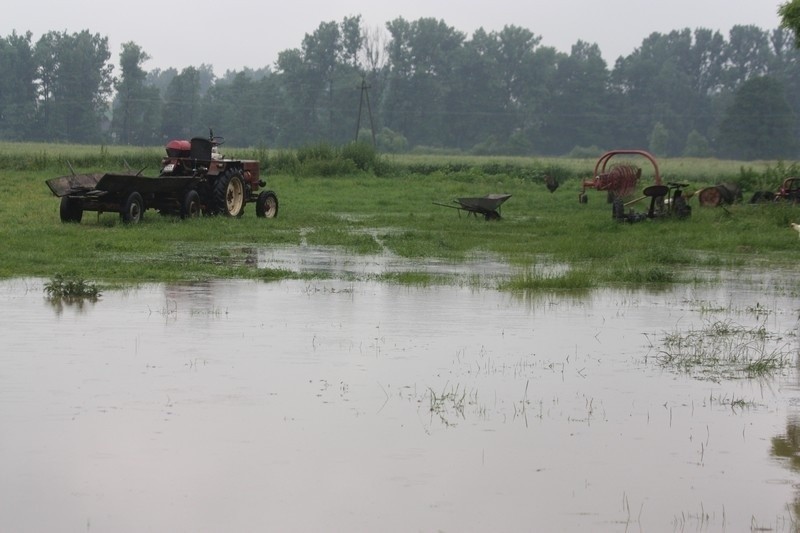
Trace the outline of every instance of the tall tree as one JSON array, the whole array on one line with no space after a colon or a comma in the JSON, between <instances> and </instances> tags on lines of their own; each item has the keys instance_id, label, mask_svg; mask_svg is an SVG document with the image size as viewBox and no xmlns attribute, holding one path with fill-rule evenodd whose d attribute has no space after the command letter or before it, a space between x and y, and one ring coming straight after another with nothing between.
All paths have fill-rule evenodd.
<instances>
[{"instance_id":1,"label":"tall tree","mask_svg":"<svg viewBox=\"0 0 800 533\"><path fill-rule=\"evenodd\" d=\"M796 47L800 47L800 0L791 0L780 5L778 13L781 18L781 26L788 29L794 33Z\"/></svg>"},{"instance_id":2,"label":"tall tree","mask_svg":"<svg viewBox=\"0 0 800 533\"><path fill-rule=\"evenodd\" d=\"M401 17L386 24L391 37L388 50L391 67L388 75L387 86L382 105L385 126L404 134L412 144L439 146L444 145L441 133L445 127L448 94L454 83L452 75L455 57L465 41L465 35L439 20L431 18L423 18L410 23Z\"/></svg>"},{"instance_id":3,"label":"tall tree","mask_svg":"<svg viewBox=\"0 0 800 533\"><path fill-rule=\"evenodd\" d=\"M684 29L666 34L653 33L629 56L618 59L611 76L614 103L610 120L613 124L613 137L619 145L646 146L656 123L667 132L666 155L678 155L684 150L689 133L693 131L706 135L714 123L711 107L711 95L720 90L724 55L718 54L722 48L722 37L709 31Z\"/></svg>"},{"instance_id":4,"label":"tall tree","mask_svg":"<svg viewBox=\"0 0 800 533\"><path fill-rule=\"evenodd\" d=\"M288 124L281 134L282 140L291 144L324 140L333 143L343 143L352 139L358 105L358 89L361 81L360 62L364 54L364 41L359 16L345 18L340 24L332 21L321 23L313 33L305 35L300 49L288 50L278 55L277 72L285 87L284 101L294 116L286 116Z\"/></svg>"},{"instance_id":5,"label":"tall tree","mask_svg":"<svg viewBox=\"0 0 800 533\"><path fill-rule=\"evenodd\" d=\"M767 76L753 78L743 83L736 93L733 101L720 127L720 156L743 160L793 158L797 156L797 143L794 136L794 114L786 100L783 85L778 81Z\"/></svg>"},{"instance_id":6,"label":"tall tree","mask_svg":"<svg viewBox=\"0 0 800 533\"><path fill-rule=\"evenodd\" d=\"M217 81L207 92L202 101L202 122L213 126L214 131L224 136L227 142L237 146L260 145L274 145L276 140L275 121L272 114L280 106L274 100L279 93L272 82L272 75L262 77L256 80L246 70L234 74L228 73L224 81Z\"/></svg>"},{"instance_id":7,"label":"tall tree","mask_svg":"<svg viewBox=\"0 0 800 533\"><path fill-rule=\"evenodd\" d=\"M171 80L167 88L163 107L161 131L168 138L181 138L188 139L201 133L202 126L199 122L200 114L200 74L197 68L189 66L185 68Z\"/></svg>"},{"instance_id":8,"label":"tall tree","mask_svg":"<svg viewBox=\"0 0 800 533\"><path fill-rule=\"evenodd\" d=\"M118 141L124 144L132 144L143 145L159 141L159 126L160 96L157 88L146 83L146 74L141 65L150 58L139 46L132 42L123 43L120 58L121 76L115 80L116 95L112 125L112 130Z\"/></svg>"},{"instance_id":9,"label":"tall tree","mask_svg":"<svg viewBox=\"0 0 800 533\"><path fill-rule=\"evenodd\" d=\"M73 34L50 32L41 37L36 44L34 55L37 61L40 86L40 107L39 128L45 140L68 140L74 142L98 142L101 138L102 124L107 112L108 100L112 86L112 66L109 62L108 38L85 31Z\"/></svg>"},{"instance_id":10,"label":"tall tree","mask_svg":"<svg viewBox=\"0 0 800 533\"><path fill-rule=\"evenodd\" d=\"M768 74L772 56L769 35L766 31L752 25L738 25L731 28L729 35L728 50L726 56L727 61L725 71L726 85L734 90L740 85L751 78L763 76Z\"/></svg>"},{"instance_id":11,"label":"tall tree","mask_svg":"<svg viewBox=\"0 0 800 533\"><path fill-rule=\"evenodd\" d=\"M0 78L0 138L15 140L25 140L31 132L35 116L36 98L36 64L34 59L32 43L32 35L29 31L24 35L19 35L14 32L10 36L0 39L0 72L5 73Z\"/></svg>"},{"instance_id":12,"label":"tall tree","mask_svg":"<svg viewBox=\"0 0 800 533\"><path fill-rule=\"evenodd\" d=\"M607 90L609 73L598 46L579 41L573 47L569 56L562 54L558 58L547 109L543 114L545 118L543 129L547 135L543 136L540 144L545 151L554 154L563 154L577 146L602 146L606 141L607 108L603 104L603 97Z\"/></svg>"},{"instance_id":13,"label":"tall tree","mask_svg":"<svg viewBox=\"0 0 800 533\"><path fill-rule=\"evenodd\" d=\"M504 122L506 110L504 105L505 97L498 75L498 66L495 60L496 43L495 34L488 34L481 28L476 31L470 41L465 42L463 49L459 53L454 55L454 67L453 78L459 82L454 83L450 90L447 107L448 144L463 149L493 150L507 138L508 127Z\"/></svg>"}]
</instances>

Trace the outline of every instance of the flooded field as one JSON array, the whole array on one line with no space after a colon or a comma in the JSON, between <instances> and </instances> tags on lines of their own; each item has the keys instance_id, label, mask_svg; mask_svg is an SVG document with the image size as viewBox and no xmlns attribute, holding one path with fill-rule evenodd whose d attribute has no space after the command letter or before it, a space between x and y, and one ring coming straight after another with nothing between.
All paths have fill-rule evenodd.
<instances>
[{"instance_id":1,"label":"flooded field","mask_svg":"<svg viewBox=\"0 0 800 533\"><path fill-rule=\"evenodd\" d=\"M799 302L782 277L749 273L707 284L656 291L601 290L580 294L519 295L459 287L410 287L359 281L214 282L189 285L154 285L103 294L98 301L72 305L47 301L38 278L0 282L0 531L452 531L796 531L800 489L800 379L797 371Z\"/></svg>"}]
</instances>

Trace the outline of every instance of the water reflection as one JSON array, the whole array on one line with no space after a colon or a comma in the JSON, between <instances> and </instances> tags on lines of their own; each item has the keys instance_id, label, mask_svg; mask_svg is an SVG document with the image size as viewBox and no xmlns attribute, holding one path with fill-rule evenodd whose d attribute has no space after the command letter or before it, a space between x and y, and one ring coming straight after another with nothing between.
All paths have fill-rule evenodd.
<instances>
[{"instance_id":1,"label":"water reflection","mask_svg":"<svg viewBox=\"0 0 800 533\"><path fill-rule=\"evenodd\" d=\"M429 258L414 260L397 256L387 250L379 254L355 255L334 247L302 245L270 248L258 250L257 265L260 268L282 269L297 272L325 273L334 276L360 277L413 272L421 272L433 275L442 275L456 278L472 278L479 277L493 279L507 278L518 273L520 269L487 254L477 253L463 260L449 261L436 258ZM568 266L542 258L541 262L528 268L533 275L560 275L568 270Z\"/></svg>"},{"instance_id":2,"label":"water reflection","mask_svg":"<svg viewBox=\"0 0 800 533\"><path fill-rule=\"evenodd\" d=\"M795 529L787 505L796 508L799 379L796 366L762 378L706 381L654 364L666 333L701 329L708 321L730 319L746 327L761 326L797 344L796 303L790 295L765 290L757 279L716 286L687 286L655 291L618 289L523 296L467 287L408 287L358 281L218 281L196 284L157 284L104 294L102 300L79 309L66 305L56 317L42 295L42 280L13 280L0 285L0 428L0 483L0 531L92 530L272 530L621 531Z\"/></svg>"},{"instance_id":3,"label":"water reflection","mask_svg":"<svg viewBox=\"0 0 800 533\"><path fill-rule=\"evenodd\" d=\"M56 298L45 298L45 300L53 310L58 317L63 314L65 309L68 308L72 309L79 313L85 312L87 308L94 306L98 302L99 298L97 297L60 297Z\"/></svg>"}]
</instances>

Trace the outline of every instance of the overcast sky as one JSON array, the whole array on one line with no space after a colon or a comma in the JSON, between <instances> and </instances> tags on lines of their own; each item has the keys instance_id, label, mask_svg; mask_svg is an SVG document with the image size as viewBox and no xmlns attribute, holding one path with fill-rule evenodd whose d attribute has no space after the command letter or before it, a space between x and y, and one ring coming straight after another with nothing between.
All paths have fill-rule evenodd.
<instances>
[{"instance_id":1,"label":"overcast sky","mask_svg":"<svg viewBox=\"0 0 800 533\"><path fill-rule=\"evenodd\" d=\"M409 21L430 17L439 19L470 37L474 30L499 31L507 24L527 28L542 39L541 44L568 53L575 42L581 40L598 44L610 68L618 56L631 54L651 32L667 33L671 30L705 28L721 31L725 37L734 25L754 25L768 31L779 26L778 7L784 0L394 0L286 0L279 2L243 0L193 0L183 1L129 0L125 2L99 2L95 0L8 0L0 20L0 36L31 31L34 41L49 30L77 32L85 29L108 37L112 63L117 64L122 42L134 41L152 58L142 66L147 70L212 64L218 77L226 71L273 66L280 51L300 47L305 34L313 32L321 22L340 21L345 17L359 15L367 27L385 27L386 22L401 17Z\"/></svg>"}]
</instances>

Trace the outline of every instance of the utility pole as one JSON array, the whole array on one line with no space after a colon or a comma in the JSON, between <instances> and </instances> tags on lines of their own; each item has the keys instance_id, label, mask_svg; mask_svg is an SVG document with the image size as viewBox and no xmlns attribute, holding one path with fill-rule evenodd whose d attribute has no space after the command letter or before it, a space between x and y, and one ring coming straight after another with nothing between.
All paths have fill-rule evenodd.
<instances>
[{"instance_id":1,"label":"utility pole","mask_svg":"<svg viewBox=\"0 0 800 533\"><path fill-rule=\"evenodd\" d=\"M376 142L375 131L368 91L370 87L367 83L365 77L362 77L360 99L357 124L355 136L356 143L358 140L361 124L362 110L364 102L366 102L370 123L371 134L373 147L376 147Z\"/></svg>"}]
</instances>

